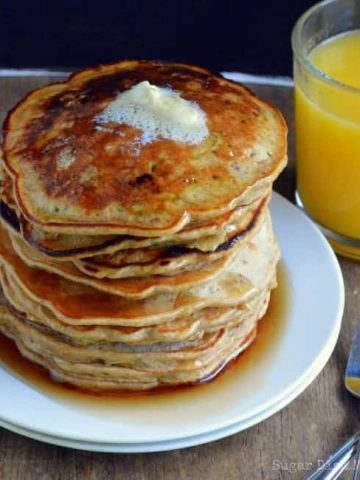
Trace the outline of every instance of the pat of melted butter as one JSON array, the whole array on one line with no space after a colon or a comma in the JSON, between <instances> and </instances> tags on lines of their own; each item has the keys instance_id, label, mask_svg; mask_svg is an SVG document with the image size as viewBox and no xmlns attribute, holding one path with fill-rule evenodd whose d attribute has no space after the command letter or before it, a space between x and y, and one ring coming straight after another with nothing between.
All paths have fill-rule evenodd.
<instances>
[{"instance_id":1,"label":"pat of melted butter","mask_svg":"<svg viewBox=\"0 0 360 480\"><path fill-rule=\"evenodd\" d=\"M96 122L101 123L113 122L126 124L141 130L143 143L148 143L160 137L191 144L201 143L209 134L206 123L206 115L196 102L189 101L181 97L179 93L169 88L160 87L150 84L147 80L137 84L128 90L119 94L113 101L109 103L103 112L95 117Z\"/></svg>"},{"instance_id":2,"label":"pat of melted butter","mask_svg":"<svg viewBox=\"0 0 360 480\"><path fill-rule=\"evenodd\" d=\"M199 108L195 108L194 104L182 98L169 89L158 87L149 83L148 81L143 81L126 92L128 100L143 106L145 108L149 108L158 116L175 123L180 123L189 127L199 128L202 122L202 117Z\"/></svg>"}]
</instances>

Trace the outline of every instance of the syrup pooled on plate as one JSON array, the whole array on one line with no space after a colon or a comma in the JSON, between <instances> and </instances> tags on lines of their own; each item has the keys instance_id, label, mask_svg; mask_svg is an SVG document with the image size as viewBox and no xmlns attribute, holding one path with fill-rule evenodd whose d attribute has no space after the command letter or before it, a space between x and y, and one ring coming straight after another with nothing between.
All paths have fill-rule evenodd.
<instances>
[{"instance_id":1,"label":"syrup pooled on plate","mask_svg":"<svg viewBox=\"0 0 360 480\"><path fill-rule=\"evenodd\" d=\"M221 372L210 377L207 382L203 382L195 385L164 388L156 389L152 391L130 393L115 391L104 393L81 391L67 385L55 382L44 369L30 362L21 355L12 341L0 333L0 365L31 387L59 402L80 407L103 416L108 413L112 415L116 409L128 409L132 411L149 406L178 403L190 400L200 401L207 396L213 396L219 389L228 388L232 383L239 382L244 378L244 385L241 385L241 391L245 396L249 388L254 388L266 380L266 367L282 338L286 328L286 322L289 310L291 292L285 266L280 263L277 276L278 286L272 293L268 311L258 324L257 334L253 343L235 359L225 365ZM259 365L263 375L263 379L259 373Z\"/></svg>"}]
</instances>

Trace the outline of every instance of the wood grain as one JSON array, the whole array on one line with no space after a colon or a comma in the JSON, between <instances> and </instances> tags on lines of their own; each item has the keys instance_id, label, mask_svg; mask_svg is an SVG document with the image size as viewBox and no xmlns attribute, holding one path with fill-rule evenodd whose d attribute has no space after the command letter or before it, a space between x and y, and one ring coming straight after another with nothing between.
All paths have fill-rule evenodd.
<instances>
[{"instance_id":1,"label":"wood grain","mask_svg":"<svg viewBox=\"0 0 360 480\"><path fill-rule=\"evenodd\" d=\"M306 391L286 408L266 421L246 431L207 445L169 452L149 454L102 454L77 451L49 445L25 438L0 428L0 480L108 480L112 479L151 480L177 480L294 479L304 478L308 469L359 428L359 403L346 392L343 383L343 376L348 353L357 320L360 316L360 263L340 258L346 286L346 307L340 338L334 353L324 370ZM289 126L289 166L276 184L276 189L292 200L294 189L294 167L292 89L287 87L251 86L257 93L277 105L285 115ZM23 78L0 78L0 122L6 113L28 90L56 79L27 77Z\"/></svg>"}]
</instances>

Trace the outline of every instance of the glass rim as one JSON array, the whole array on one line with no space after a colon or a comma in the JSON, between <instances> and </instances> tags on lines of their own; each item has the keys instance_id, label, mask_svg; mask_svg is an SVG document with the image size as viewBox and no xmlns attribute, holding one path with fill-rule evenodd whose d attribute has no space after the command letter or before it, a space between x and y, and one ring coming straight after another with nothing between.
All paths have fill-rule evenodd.
<instances>
[{"instance_id":1,"label":"glass rim","mask_svg":"<svg viewBox=\"0 0 360 480\"><path fill-rule=\"evenodd\" d=\"M342 0L322 0L311 7L300 16L293 27L291 37L291 42L293 53L310 72L330 85L347 91L353 93L360 94L360 88L346 84L330 76L314 65L305 53L301 43L300 36L303 27L305 23L312 15L328 5L334 3L341 1Z\"/></svg>"}]
</instances>

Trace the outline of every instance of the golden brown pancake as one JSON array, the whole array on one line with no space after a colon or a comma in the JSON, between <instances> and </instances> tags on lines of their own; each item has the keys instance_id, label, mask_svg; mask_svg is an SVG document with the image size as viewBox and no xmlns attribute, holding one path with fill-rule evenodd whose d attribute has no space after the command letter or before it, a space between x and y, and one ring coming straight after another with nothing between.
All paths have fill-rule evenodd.
<instances>
[{"instance_id":1,"label":"golden brown pancake","mask_svg":"<svg viewBox=\"0 0 360 480\"><path fill-rule=\"evenodd\" d=\"M6 168L13 180L17 204L28 221L49 232L92 235L105 234L127 234L152 237L176 232L195 222L207 220L261 197L286 163L286 125L278 110L259 99L241 85L211 74L208 70L182 64L168 64L144 61L125 61L84 70L71 76L66 82L49 85L30 93L9 115L4 126L4 160ZM140 152L134 151L133 144L139 140L139 129L112 122L104 129L97 129L95 119L117 95L144 80L160 87L171 87L185 99L197 103L207 116L208 137L198 146L161 138L141 146Z\"/></svg>"},{"instance_id":2,"label":"golden brown pancake","mask_svg":"<svg viewBox=\"0 0 360 480\"><path fill-rule=\"evenodd\" d=\"M182 254L196 252L212 252L223 249L222 245L232 238L242 236L242 231L250 230L252 225L261 221L258 217L262 215L270 198L270 194L249 205L237 208L226 215L226 222L221 221L225 216L219 217L210 223L187 228L171 236L152 238L124 236L85 236L49 233L36 229L22 217L18 218L14 210L3 201L0 205L0 216L5 225L10 228L16 233L20 231L22 236L30 246L51 257L61 260L72 260L83 259L86 264L91 257L116 254L132 256L143 250L174 252L178 256L179 250ZM86 268L80 261L79 268ZM146 256L144 256L142 263L146 262Z\"/></svg>"},{"instance_id":3,"label":"golden brown pancake","mask_svg":"<svg viewBox=\"0 0 360 480\"><path fill-rule=\"evenodd\" d=\"M241 249L225 271L214 279L179 292L171 291L157 294L147 298L138 300L111 295L88 286L68 280L47 272L30 268L16 255L9 242L0 242L0 260L11 280L29 296L37 302L48 307L60 320L77 325L109 325L140 326L163 323L209 306L235 305L247 300L264 289L272 281L279 256L279 250L271 229L271 224L268 218L251 242Z\"/></svg>"},{"instance_id":4,"label":"golden brown pancake","mask_svg":"<svg viewBox=\"0 0 360 480\"><path fill-rule=\"evenodd\" d=\"M4 125L3 157L0 161L0 331L15 341L19 350L25 357L47 369L54 379L91 390L146 390L165 385L191 384L211 378L255 339L257 324L267 310L272 289L276 287L276 268L279 257L279 247L273 232L268 206L272 183L286 163L286 126L278 110L255 96L244 87L197 67L187 65L144 61L125 61L87 69L73 75L65 82L52 84L29 93L9 114ZM196 132L196 117L201 119L200 136ZM186 135L178 134L187 121Z\"/></svg>"},{"instance_id":5,"label":"golden brown pancake","mask_svg":"<svg viewBox=\"0 0 360 480\"><path fill-rule=\"evenodd\" d=\"M74 235L44 232L35 227L24 218L17 206L13 194L11 178L5 173L0 205L0 216L4 223L16 232L20 231L24 239L32 246L49 256L60 259L78 259L101 255L110 255L125 250L139 250L148 248L155 249L167 249L174 246L183 245L190 249L195 249L203 252L214 251L230 237L231 233L249 228L250 223L257 221L256 217L260 214L270 200L270 193L266 193L263 197L248 205L241 206L209 221L196 224L185 228L179 232L168 236L143 238L120 235ZM78 267L82 269L87 269L80 261ZM91 267L88 273L92 274ZM129 252L130 257L134 252Z\"/></svg>"},{"instance_id":6,"label":"golden brown pancake","mask_svg":"<svg viewBox=\"0 0 360 480\"><path fill-rule=\"evenodd\" d=\"M171 235L159 237L136 237L125 235L74 235L44 232L36 228L22 217L19 222L12 220L7 222L14 227L14 223L19 223L19 227L13 229L21 231L24 239L31 245L49 256L61 259L73 259L89 257L101 254L110 254L125 250L137 250L143 248L163 248L175 245L185 245L189 248L196 248L202 251L215 250L225 239L227 233L245 227L256 213L258 209L267 203L269 196L264 197L248 205L237 208L205 223L193 225Z\"/></svg>"},{"instance_id":7,"label":"golden brown pancake","mask_svg":"<svg viewBox=\"0 0 360 480\"><path fill-rule=\"evenodd\" d=\"M94 349L64 344L57 337L39 330L26 322L3 305L0 308L1 317L0 322L0 330L15 341L18 348L24 356L46 368L57 379L84 388L92 390L102 389L143 390L163 385L175 385L187 383L194 383L216 373L228 362L242 351L254 340L256 333L256 321L251 320L233 328L221 329L217 332L206 334L204 338L193 344L184 344L178 350L160 351L123 352L115 350Z\"/></svg>"},{"instance_id":8,"label":"golden brown pancake","mask_svg":"<svg viewBox=\"0 0 360 480\"><path fill-rule=\"evenodd\" d=\"M59 262L46 256L40 252L32 252L23 240L13 235L11 240L15 252L28 266L38 268L45 271L57 274L64 278L69 279L75 282L90 286L98 290L128 298L141 299L157 293L169 291L174 292L178 292L216 277L225 269L235 255L238 249L235 248L225 252L225 254L214 260L200 262L191 269L182 271L171 276L167 276L153 275L145 277L134 277L114 279L90 277L81 271L71 262ZM6 244L8 240L6 231L0 225L0 241Z\"/></svg>"},{"instance_id":9,"label":"golden brown pancake","mask_svg":"<svg viewBox=\"0 0 360 480\"><path fill-rule=\"evenodd\" d=\"M163 343L170 343L201 338L205 332L212 331L228 326L234 326L249 318L261 318L265 312L270 298L270 292L268 288L244 303L228 307L209 307L161 325L150 325L146 327L131 327L96 325L91 326L71 325L65 323L60 320L46 307L35 302L20 289L15 287L9 281L4 270L0 269L0 278L6 300L13 308L16 313L22 312L22 316L39 328L54 332L67 343L82 346L107 343L123 343L129 345L145 345ZM270 284L271 289L276 284Z\"/></svg>"},{"instance_id":10,"label":"golden brown pancake","mask_svg":"<svg viewBox=\"0 0 360 480\"><path fill-rule=\"evenodd\" d=\"M255 210L241 216L239 220L227 225L224 229L219 229L219 233L210 237L205 237L184 245L175 245L155 247L149 247L125 250L119 250L115 252L74 260L74 265L87 275L99 278L120 278L137 276L162 275L173 275L182 271L200 268L201 264L221 258L233 249L241 248L241 244L248 242L262 224L267 213L267 204L270 197L266 197Z\"/></svg>"}]
</instances>

